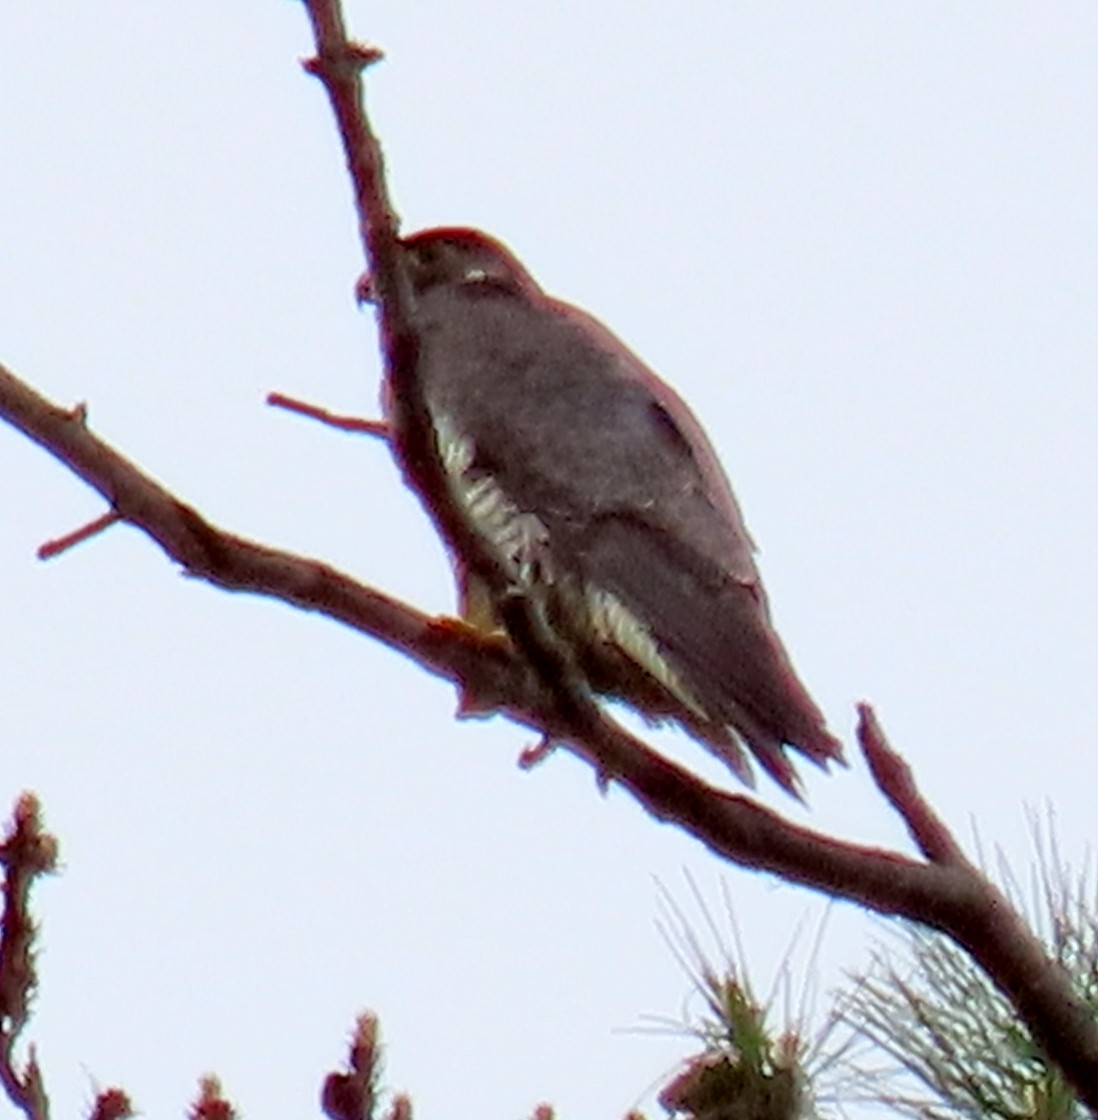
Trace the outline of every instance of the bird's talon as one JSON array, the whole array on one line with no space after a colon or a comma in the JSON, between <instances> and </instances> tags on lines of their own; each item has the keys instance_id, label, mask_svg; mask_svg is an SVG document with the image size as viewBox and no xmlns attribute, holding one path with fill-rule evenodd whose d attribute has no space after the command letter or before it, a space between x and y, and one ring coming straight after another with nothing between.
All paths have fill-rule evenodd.
<instances>
[{"instance_id":1,"label":"bird's talon","mask_svg":"<svg viewBox=\"0 0 1098 1120\"><path fill-rule=\"evenodd\" d=\"M543 735L537 743L524 749L519 755L518 764L521 770L529 770L543 762L556 748L556 742L548 735Z\"/></svg>"},{"instance_id":2,"label":"bird's talon","mask_svg":"<svg viewBox=\"0 0 1098 1120\"><path fill-rule=\"evenodd\" d=\"M444 638L453 638L466 642L471 642L503 649L510 645L506 633L501 630L486 631L455 616L437 616L429 621L428 626L437 635Z\"/></svg>"}]
</instances>

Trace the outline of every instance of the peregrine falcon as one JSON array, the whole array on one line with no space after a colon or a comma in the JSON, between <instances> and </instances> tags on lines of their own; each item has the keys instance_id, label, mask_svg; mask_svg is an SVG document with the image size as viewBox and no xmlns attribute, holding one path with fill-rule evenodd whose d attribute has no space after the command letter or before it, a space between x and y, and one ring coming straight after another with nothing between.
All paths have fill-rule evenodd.
<instances>
[{"instance_id":1,"label":"peregrine falcon","mask_svg":"<svg viewBox=\"0 0 1098 1120\"><path fill-rule=\"evenodd\" d=\"M728 481L701 426L681 399L598 321L547 295L505 246L478 230L439 227L401 240L412 296L411 316L418 347L415 374L430 420L452 507L507 578L510 593L529 598L593 693L622 699L651 720L676 720L748 783L753 782L743 745L781 786L796 793L796 773L786 751L790 747L822 767L842 759L842 749L795 672L770 620L749 534ZM494 605L471 564L457 556L465 613L500 626Z\"/></svg>"}]
</instances>

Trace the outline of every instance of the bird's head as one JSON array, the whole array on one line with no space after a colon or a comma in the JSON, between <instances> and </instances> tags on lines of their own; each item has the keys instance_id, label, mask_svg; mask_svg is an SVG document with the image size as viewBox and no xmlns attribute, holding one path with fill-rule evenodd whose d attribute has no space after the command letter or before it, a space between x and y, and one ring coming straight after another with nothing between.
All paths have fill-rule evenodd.
<instances>
[{"instance_id":1,"label":"bird's head","mask_svg":"<svg viewBox=\"0 0 1098 1120\"><path fill-rule=\"evenodd\" d=\"M429 229L402 239L408 271L414 291L421 294L438 285L502 289L527 294L540 294L540 289L528 272L502 243L475 229L455 227Z\"/></svg>"}]
</instances>

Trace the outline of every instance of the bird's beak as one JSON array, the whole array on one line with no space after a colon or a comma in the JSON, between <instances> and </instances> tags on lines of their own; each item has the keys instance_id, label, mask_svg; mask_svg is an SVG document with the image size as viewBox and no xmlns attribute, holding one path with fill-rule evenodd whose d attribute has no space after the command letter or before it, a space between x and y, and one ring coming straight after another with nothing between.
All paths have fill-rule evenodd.
<instances>
[{"instance_id":1,"label":"bird's beak","mask_svg":"<svg viewBox=\"0 0 1098 1120\"><path fill-rule=\"evenodd\" d=\"M354 291L356 301L360 306L364 304L376 304L378 299L375 285L372 276L369 272L364 272L357 280Z\"/></svg>"}]
</instances>

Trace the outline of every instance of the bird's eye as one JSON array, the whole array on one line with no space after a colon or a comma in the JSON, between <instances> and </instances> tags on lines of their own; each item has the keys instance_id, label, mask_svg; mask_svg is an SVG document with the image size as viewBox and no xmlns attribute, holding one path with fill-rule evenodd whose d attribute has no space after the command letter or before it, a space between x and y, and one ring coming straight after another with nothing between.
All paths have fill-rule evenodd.
<instances>
[{"instance_id":1,"label":"bird's eye","mask_svg":"<svg viewBox=\"0 0 1098 1120\"><path fill-rule=\"evenodd\" d=\"M679 454L686 456L691 454L690 443L666 408L657 401L650 401L649 406L649 413L656 429L667 445L674 448Z\"/></svg>"}]
</instances>

